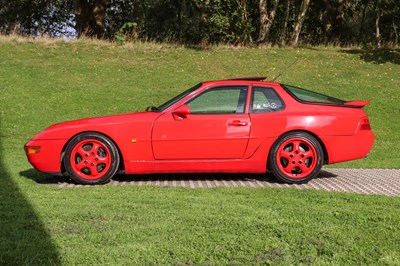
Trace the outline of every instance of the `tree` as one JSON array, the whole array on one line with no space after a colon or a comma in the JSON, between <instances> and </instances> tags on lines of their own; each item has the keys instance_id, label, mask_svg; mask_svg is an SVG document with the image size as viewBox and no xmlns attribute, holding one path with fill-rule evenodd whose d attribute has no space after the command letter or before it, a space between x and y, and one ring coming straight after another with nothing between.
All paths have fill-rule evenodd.
<instances>
[{"instance_id":1,"label":"tree","mask_svg":"<svg viewBox=\"0 0 400 266\"><path fill-rule=\"evenodd\" d=\"M381 48L384 36L382 35L382 31L383 25L381 25L381 21L384 19L386 22L385 28L391 30L386 30L385 39L388 39L389 36L394 34L390 34L386 31L393 31L396 37L397 36L397 31L396 24L393 18L396 17L396 10L398 15L399 6L397 2L393 0L374 0L375 26L375 43L377 48ZM397 43L396 38L391 42ZM397 21L397 28L399 25L399 21ZM393 25L388 25L390 23Z\"/></svg>"},{"instance_id":2,"label":"tree","mask_svg":"<svg viewBox=\"0 0 400 266\"><path fill-rule=\"evenodd\" d=\"M259 21L260 25L259 34L257 42L260 43L265 43L269 41L269 34L270 30L275 18L276 13L278 8L279 0L273 0L273 4L272 8L270 12L268 12L268 9L267 4L268 6L267 0L259 0L259 7L260 17Z\"/></svg>"},{"instance_id":3,"label":"tree","mask_svg":"<svg viewBox=\"0 0 400 266\"><path fill-rule=\"evenodd\" d=\"M361 23L358 34L358 39L365 44L364 39L364 33L365 25L367 10L370 0L365 0L361 2L362 8L362 12Z\"/></svg>"},{"instance_id":4,"label":"tree","mask_svg":"<svg viewBox=\"0 0 400 266\"><path fill-rule=\"evenodd\" d=\"M42 0L32 1L26 0L12 1L0 0L0 32L7 34L16 34L36 36L45 34L52 36L68 35L68 29L69 23L72 19L71 13L72 7L72 1L56 0Z\"/></svg>"},{"instance_id":5,"label":"tree","mask_svg":"<svg viewBox=\"0 0 400 266\"><path fill-rule=\"evenodd\" d=\"M200 0L195 0L194 3L194 5L199 14L198 25L201 35L200 43L205 43L207 42L206 38L206 34L205 34L208 21L209 17L209 8L210 0L198 1Z\"/></svg>"},{"instance_id":6,"label":"tree","mask_svg":"<svg viewBox=\"0 0 400 266\"><path fill-rule=\"evenodd\" d=\"M346 0L324 0L324 8L322 17L323 23L324 43L325 47L328 43L334 42L335 43L340 43L341 36L343 24L345 19L345 10Z\"/></svg>"},{"instance_id":7,"label":"tree","mask_svg":"<svg viewBox=\"0 0 400 266\"><path fill-rule=\"evenodd\" d=\"M79 38L85 36L101 38L104 36L105 28L106 11L109 4L108 0L74 0L76 20L75 29Z\"/></svg>"},{"instance_id":8,"label":"tree","mask_svg":"<svg viewBox=\"0 0 400 266\"><path fill-rule=\"evenodd\" d=\"M296 21L294 27L289 44L291 45L289 46L297 46L301 29L303 25L308 8L310 1L311 0L302 0L301 7Z\"/></svg>"},{"instance_id":9,"label":"tree","mask_svg":"<svg viewBox=\"0 0 400 266\"><path fill-rule=\"evenodd\" d=\"M400 15L400 6L396 0L322 0L318 1L302 0L134 0L20 0L13 1L0 0L0 33L5 34L11 33L35 36L45 35L58 36L90 37L115 40L117 34L119 39L127 41L134 39L149 40L162 42L169 41L190 44L224 43L245 45L271 43L294 46L298 45L301 33L302 42L311 44L370 45L377 47L397 45L399 41Z\"/></svg>"},{"instance_id":10,"label":"tree","mask_svg":"<svg viewBox=\"0 0 400 266\"><path fill-rule=\"evenodd\" d=\"M284 19L283 28L280 39L280 44L281 46L285 46L286 44L286 40L288 24L289 19L290 11L291 0L285 0L285 14Z\"/></svg>"},{"instance_id":11,"label":"tree","mask_svg":"<svg viewBox=\"0 0 400 266\"><path fill-rule=\"evenodd\" d=\"M247 4L247 0L240 0L239 6L240 12L240 19L239 23L241 27L241 32L239 33L240 39L239 38L240 43L247 45L248 44L253 42L253 40L251 34L251 26L248 17Z\"/></svg>"},{"instance_id":12,"label":"tree","mask_svg":"<svg viewBox=\"0 0 400 266\"><path fill-rule=\"evenodd\" d=\"M383 10L378 8L377 8L376 12L375 25L375 32L376 46L377 48L381 48L382 42L382 38L380 28L380 20L383 15Z\"/></svg>"}]
</instances>

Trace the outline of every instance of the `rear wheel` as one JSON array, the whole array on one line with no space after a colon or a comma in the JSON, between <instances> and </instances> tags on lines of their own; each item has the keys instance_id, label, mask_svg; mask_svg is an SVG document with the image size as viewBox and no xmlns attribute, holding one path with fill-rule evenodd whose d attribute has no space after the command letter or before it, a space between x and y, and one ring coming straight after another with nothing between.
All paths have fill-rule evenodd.
<instances>
[{"instance_id":1,"label":"rear wheel","mask_svg":"<svg viewBox=\"0 0 400 266\"><path fill-rule=\"evenodd\" d=\"M305 132L291 132L280 137L273 145L270 151L268 162L268 168L277 179L287 183L303 183L307 182L318 175L323 163L323 151L321 145L312 135Z\"/></svg>"},{"instance_id":2,"label":"rear wheel","mask_svg":"<svg viewBox=\"0 0 400 266\"><path fill-rule=\"evenodd\" d=\"M92 185L97 184L103 184L112 178L118 169L120 157L119 156L118 151L114 143L107 137L98 133L87 132L75 136L68 144L65 151L64 162L65 167L71 179L80 184L88 184Z\"/></svg>"}]
</instances>

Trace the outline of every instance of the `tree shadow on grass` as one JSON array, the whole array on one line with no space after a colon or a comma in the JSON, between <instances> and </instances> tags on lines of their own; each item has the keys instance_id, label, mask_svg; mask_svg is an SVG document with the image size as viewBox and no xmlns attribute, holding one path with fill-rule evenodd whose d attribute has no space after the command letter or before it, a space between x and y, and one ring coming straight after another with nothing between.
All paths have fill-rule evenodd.
<instances>
[{"instance_id":1,"label":"tree shadow on grass","mask_svg":"<svg viewBox=\"0 0 400 266\"><path fill-rule=\"evenodd\" d=\"M360 55L359 56L360 59L365 61L366 62L377 64L391 63L396 64L400 64L400 49L399 49L380 48L382 49L359 49L341 50L345 53L352 54Z\"/></svg>"},{"instance_id":2,"label":"tree shadow on grass","mask_svg":"<svg viewBox=\"0 0 400 266\"><path fill-rule=\"evenodd\" d=\"M22 193L8 171L5 167L4 158L5 155L1 137L0 138L0 265L60 265L59 254L57 248L51 239L42 222L33 209L31 205Z\"/></svg>"}]
</instances>

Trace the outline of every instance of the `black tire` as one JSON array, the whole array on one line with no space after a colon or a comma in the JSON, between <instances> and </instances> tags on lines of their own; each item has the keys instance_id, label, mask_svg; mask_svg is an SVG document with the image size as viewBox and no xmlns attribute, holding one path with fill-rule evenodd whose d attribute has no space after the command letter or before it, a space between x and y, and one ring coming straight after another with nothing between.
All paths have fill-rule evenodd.
<instances>
[{"instance_id":1,"label":"black tire","mask_svg":"<svg viewBox=\"0 0 400 266\"><path fill-rule=\"evenodd\" d=\"M275 177L279 180L286 183L295 184L305 183L314 178L319 174L324 160L324 154L321 145L317 139L310 134L305 132L297 131L295 132L290 132L278 138L271 148L268 160L268 168Z\"/></svg>"},{"instance_id":2,"label":"black tire","mask_svg":"<svg viewBox=\"0 0 400 266\"><path fill-rule=\"evenodd\" d=\"M116 146L111 139L101 134L94 132L85 132L73 137L66 146L63 162L66 170L72 180L79 184L92 185L103 184L109 181L115 174L119 167L120 159L118 151Z\"/></svg>"}]
</instances>

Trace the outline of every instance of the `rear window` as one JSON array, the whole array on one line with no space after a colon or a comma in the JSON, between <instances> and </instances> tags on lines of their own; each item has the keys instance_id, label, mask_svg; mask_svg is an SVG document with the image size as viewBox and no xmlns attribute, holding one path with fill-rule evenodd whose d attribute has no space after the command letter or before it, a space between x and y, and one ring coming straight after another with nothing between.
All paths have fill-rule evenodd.
<instances>
[{"instance_id":1,"label":"rear window","mask_svg":"<svg viewBox=\"0 0 400 266\"><path fill-rule=\"evenodd\" d=\"M290 94L296 99L301 102L310 103L314 103L340 105L344 104L345 102L344 100L338 99L333 97L318 93L307 90L292 86L288 85L283 85L282 83L282 85L288 92Z\"/></svg>"}]
</instances>

